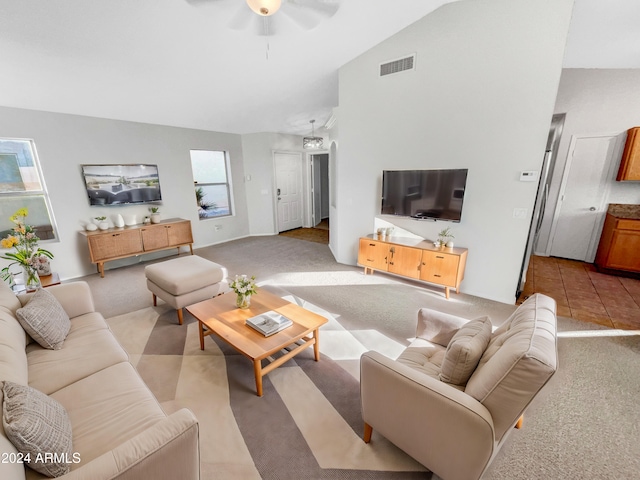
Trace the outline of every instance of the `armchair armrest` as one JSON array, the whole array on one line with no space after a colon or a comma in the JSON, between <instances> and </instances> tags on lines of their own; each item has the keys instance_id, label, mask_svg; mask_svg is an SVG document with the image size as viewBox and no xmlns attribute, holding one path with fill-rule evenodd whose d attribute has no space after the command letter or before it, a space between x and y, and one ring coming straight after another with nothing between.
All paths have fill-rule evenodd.
<instances>
[{"instance_id":1,"label":"armchair armrest","mask_svg":"<svg viewBox=\"0 0 640 480\"><path fill-rule=\"evenodd\" d=\"M365 352L361 358L361 396L363 420L376 431L442 478L479 478L491 459L495 448L493 420L488 410L476 400L458 389L375 352Z\"/></svg>"},{"instance_id":2,"label":"armchair armrest","mask_svg":"<svg viewBox=\"0 0 640 480\"><path fill-rule=\"evenodd\" d=\"M68 480L109 480L113 479L124 480L153 480L161 478L196 480L200 479L199 432L197 420L189 409L181 409L143 432L108 452L63 476L57 478Z\"/></svg>"},{"instance_id":3,"label":"armchair armrest","mask_svg":"<svg viewBox=\"0 0 640 480\"><path fill-rule=\"evenodd\" d=\"M416 331L416 337L421 338L433 343L446 347L449 343L451 339L460 328L470 320L427 308L421 308L418 313L418 319Z\"/></svg>"}]
</instances>

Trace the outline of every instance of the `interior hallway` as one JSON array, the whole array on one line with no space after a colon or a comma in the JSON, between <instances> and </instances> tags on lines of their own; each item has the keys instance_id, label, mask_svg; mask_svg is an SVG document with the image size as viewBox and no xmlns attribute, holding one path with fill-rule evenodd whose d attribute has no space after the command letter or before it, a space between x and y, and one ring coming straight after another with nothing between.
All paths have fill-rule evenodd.
<instances>
[{"instance_id":1,"label":"interior hallway","mask_svg":"<svg viewBox=\"0 0 640 480\"><path fill-rule=\"evenodd\" d=\"M518 304L534 293L542 293L555 299L557 303L557 315L563 316L619 329L640 329L640 280L603 274L598 272L593 264L551 257L533 256L527 274L527 280L523 291L518 300Z\"/></svg>"}]
</instances>

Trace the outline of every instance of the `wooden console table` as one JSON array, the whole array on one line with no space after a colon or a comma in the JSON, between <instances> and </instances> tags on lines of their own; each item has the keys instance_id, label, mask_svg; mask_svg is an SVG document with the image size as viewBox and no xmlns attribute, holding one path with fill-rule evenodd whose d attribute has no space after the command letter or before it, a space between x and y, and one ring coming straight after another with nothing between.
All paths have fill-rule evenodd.
<instances>
[{"instance_id":1,"label":"wooden console table","mask_svg":"<svg viewBox=\"0 0 640 480\"><path fill-rule=\"evenodd\" d=\"M370 269L372 273L376 270L431 283L444 286L446 298L449 299L449 288L455 288L458 294L460 284L463 279L466 262L467 252L466 248L435 247L432 243L419 239L379 236L374 234L359 239L358 265L364 266L366 275Z\"/></svg>"},{"instance_id":2,"label":"wooden console table","mask_svg":"<svg viewBox=\"0 0 640 480\"><path fill-rule=\"evenodd\" d=\"M177 218L164 220L156 224L141 224L129 227L115 228L110 228L106 230L86 231L79 232L87 238L91 262L97 264L100 275L104 278L104 262L172 248L178 248L189 245L190 253L193 254L193 239L190 221Z\"/></svg>"}]
</instances>

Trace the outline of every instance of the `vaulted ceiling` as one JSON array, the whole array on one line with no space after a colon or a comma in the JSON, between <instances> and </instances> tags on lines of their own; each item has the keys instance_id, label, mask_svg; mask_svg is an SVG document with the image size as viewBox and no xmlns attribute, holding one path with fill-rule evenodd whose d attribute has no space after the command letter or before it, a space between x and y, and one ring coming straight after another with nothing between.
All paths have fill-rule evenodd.
<instances>
[{"instance_id":1,"label":"vaulted ceiling","mask_svg":"<svg viewBox=\"0 0 640 480\"><path fill-rule=\"evenodd\" d=\"M272 132L308 134L310 118L322 126L338 103L338 68L352 59L442 5L456 0L341 0L334 15L322 15L308 6L327 7L339 0L284 0L283 9L270 17L267 26L249 10L244 0L0 0L0 105L235 133ZM640 3L635 0L576 0L565 58L565 68L640 68Z\"/></svg>"}]
</instances>

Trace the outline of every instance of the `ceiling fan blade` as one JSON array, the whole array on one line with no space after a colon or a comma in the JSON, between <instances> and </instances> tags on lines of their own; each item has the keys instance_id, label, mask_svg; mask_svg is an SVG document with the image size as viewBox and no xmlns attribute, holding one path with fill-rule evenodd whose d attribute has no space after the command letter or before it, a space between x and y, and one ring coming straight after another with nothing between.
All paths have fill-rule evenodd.
<instances>
[{"instance_id":1,"label":"ceiling fan blade","mask_svg":"<svg viewBox=\"0 0 640 480\"><path fill-rule=\"evenodd\" d=\"M340 4L339 0L285 0L284 5L291 5L296 7L300 7L311 10L318 14L328 18L334 15L339 8Z\"/></svg>"},{"instance_id":2,"label":"ceiling fan blade","mask_svg":"<svg viewBox=\"0 0 640 480\"><path fill-rule=\"evenodd\" d=\"M300 27L306 30L310 30L318 26L323 19L331 17L337 12L339 5L334 2L327 2L320 0L289 0L282 5L281 11Z\"/></svg>"},{"instance_id":3,"label":"ceiling fan blade","mask_svg":"<svg viewBox=\"0 0 640 480\"><path fill-rule=\"evenodd\" d=\"M233 15L228 23L229 28L236 30L245 30L251 28L255 19L256 15L250 10L246 4L240 4Z\"/></svg>"}]
</instances>

